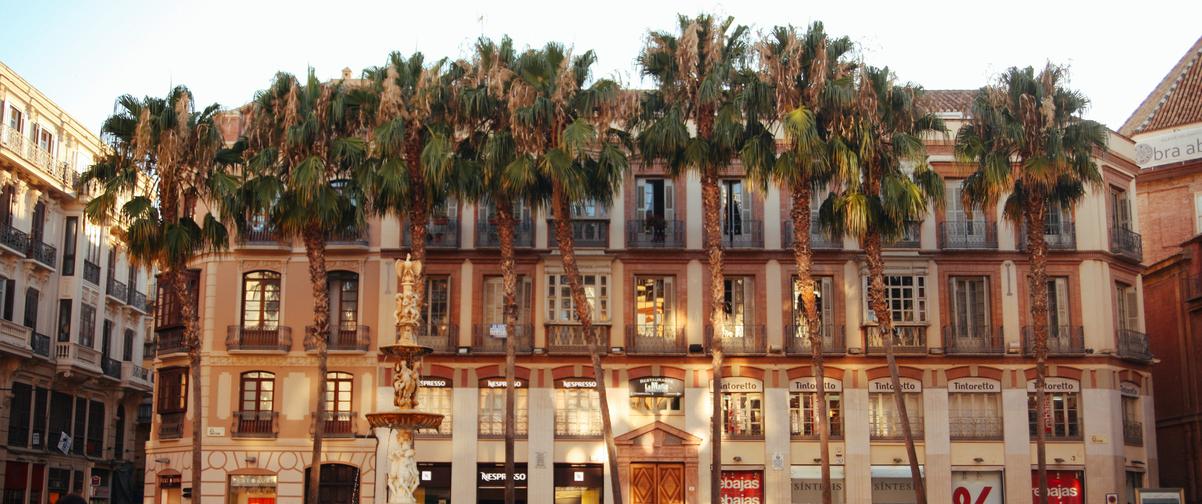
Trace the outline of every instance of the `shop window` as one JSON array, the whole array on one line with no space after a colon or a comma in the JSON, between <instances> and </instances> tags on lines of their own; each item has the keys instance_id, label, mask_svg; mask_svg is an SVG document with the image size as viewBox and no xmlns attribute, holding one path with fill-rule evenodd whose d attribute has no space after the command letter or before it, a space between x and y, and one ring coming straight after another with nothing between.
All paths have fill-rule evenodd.
<instances>
[{"instance_id":1,"label":"shop window","mask_svg":"<svg viewBox=\"0 0 1202 504\"><path fill-rule=\"evenodd\" d=\"M634 414L651 415L677 415L682 414L682 408L684 385L682 380L666 377L642 377L630 381L630 391L631 409Z\"/></svg>"},{"instance_id":2,"label":"shop window","mask_svg":"<svg viewBox=\"0 0 1202 504\"><path fill-rule=\"evenodd\" d=\"M1037 434L1036 429L1043 428L1047 439L1081 439L1081 431L1079 393L1073 392L1048 391L1044 394L1047 413L1043 421L1038 421L1037 412L1037 394L1033 392L1028 394L1029 432L1033 439Z\"/></svg>"},{"instance_id":3,"label":"shop window","mask_svg":"<svg viewBox=\"0 0 1202 504\"><path fill-rule=\"evenodd\" d=\"M894 391L885 392L870 392L869 397L870 435L871 439L900 439L904 438L901 416L897 406ZM921 439L924 434L923 421L923 408L921 392L903 392L903 398L912 436L916 439Z\"/></svg>"},{"instance_id":4,"label":"shop window","mask_svg":"<svg viewBox=\"0 0 1202 504\"><path fill-rule=\"evenodd\" d=\"M443 419L439 427L435 430L420 431L419 435L442 436L450 436L452 432L453 416L453 390L450 379L438 377L423 377L420 382L420 386L417 391L417 401L421 410L432 413L443 414Z\"/></svg>"},{"instance_id":5,"label":"shop window","mask_svg":"<svg viewBox=\"0 0 1202 504\"><path fill-rule=\"evenodd\" d=\"M477 464L477 481L476 485L477 491L476 500L477 504L501 504L505 502L504 497L505 484L507 477L504 464L486 463ZM514 471L515 501L519 503L526 503L528 481L527 474L527 463L514 463Z\"/></svg>"},{"instance_id":6,"label":"shop window","mask_svg":"<svg viewBox=\"0 0 1202 504\"><path fill-rule=\"evenodd\" d=\"M818 434L817 423L819 418L817 392L791 392L789 405L790 411L790 432L793 437L810 438L817 438ZM841 393L827 391L825 395L830 428L829 434L833 439L842 437Z\"/></svg>"},{"instance_id":7,"label":"shop window","mask_svg":"<svg viewBox=\"0 0 1202 504\"><path fill-rule=\"evenodd\" d=\"M962 502L990 504L1003 502L1004 488L1003 473L999 471L952 471L951 475L952 483L952 502L957 503Z\"/></svg>"},{"instance_id":8,"label":"shop window","mask_svg":"<svg viewBox=\"0 0 1202 504\"><path fill-rule=\"evenodd\" d=\"M763 438L763 386L761 381L748 378L728 378L723 380L721 393L724 435L729 438Z\"/></svg>"},{"instance_id":9,"label":"shop window","mask_svg":"<svg viewBox=\"0 0 1202 504\"><path fill-rule=\"evenodd\" d=\"M278 479L276 475L239 475L229 476L229 493L232 503L255 504L270 504L276 501Z\"/></svg>"},{"instance_id":10,"label":"shop window","mask_svg":"<svg viewBox=\"0 0 1202 504\"><path fill-rule=\"evenodd\" d=\"M499 438L504 436L505 412L505 395L506 383L503 378L482 379L479 389L479 404L478 429L480 438ZM515 386L515 437L526 437L528 421L528 394L525 381L519 379Z\"/></svg>"},{"instance_id":11,"label":"shop window","mask_svg":"<svg viewBox=\"0 0 1202 504\"><path fill-rule=\"evenodd\" d=\"M949 425L951 439L971 440L976 439L1001 439L1003 434L1001 393L949 392Z\"/></svg>"},{"instance_id":12,"label":"shop window","mask_svg":"<svg viewBox=\"0 0 1202 504\"><path fill-rule=\"evenodd\" d=\"M602 504L604 492L604 477L602 465L597 464L555 464L553 480L554 488L554 504Z\"/></svg>"},{"instance_id":13,"label":"shop window","mask_svg":"<svg viewBox=\"0 0 1202 504\"><path fill-rule=\"evenodd\" d=\"M872 487L871 502L876 503L910 503L915 501L915 493L910 465L891 466L871 466L870 470ZM924 468L919 466L920 476L924 476Z\"/></svg>"},{"instance_id":14,"label":"shop window","mask_svg":"<svg viewBox=\"0 0 1202 504\"><path fill-rule=\"evenodd\" d=\"M346 464L330 463L323 463L320 468L320 476L318 496L318 501L322 504L354 504L359 502L359 488L360 480L358 468ZM305 484L304 488L308 488L308 482L312 468L305 468ZM308 493L306 492L306 503Z\"/></svg>"},{"instance_id":15,"label":"shop window","mask_svg":"<svg viewBox=\"0 0 1202 504\"><path fill-rule=\"evenodd\" d=\"M555 393L555 431L556 437L600 437L602 433L601 424L601 414L599 404L599 395L596 389L596 380L581 378L569 378L557 381Z\"/></svg>"},{"instance_id":16,"label":"shop window","mask_svg":"<svg viewBox=\"0 0 1202 504\"><path fill-rule=\"evenodd\" d=\"M791 485L791 503L798 504L818 504L822 502L822 490L821 467L816 465L808 465L798 466L790 467ZM845 504L845 474L843 466L830 466L830 475L832 494L832 503L837 504Z\"/></svg>"},{"instance_id":17,"label":"shop window","mask_svg":"<svg viewBox=\"0 0 1202 504\"><path fill-rule=\"evenodd\" d=\"M720 489L720 501L726 503L759 503L764 502L763 479L763 471L755 470L723 470L721 474Z\"/></svg>"},{"instance_id":18,"label":"shop window","mask_svg":"<svg viewBox=\"0 0 1202 504\"><path fill-rule=\"evenodd\" d=\"M421 503L447 504L451 503L451 463L418 463L419 485L415 492L416 502ZM423 405L422 410L431 411Z\"/></svg>"}]
</instances>

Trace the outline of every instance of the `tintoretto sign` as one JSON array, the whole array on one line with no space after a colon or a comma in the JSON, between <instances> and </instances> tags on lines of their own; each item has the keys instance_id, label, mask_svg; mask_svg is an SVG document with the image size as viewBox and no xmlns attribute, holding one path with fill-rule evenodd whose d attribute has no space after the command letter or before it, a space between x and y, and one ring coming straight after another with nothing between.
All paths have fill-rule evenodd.
<instances>
[{"instance_id":1,"label":"tintoretto sign","mask_svg":"<svg viewBox=\"0 0 1202 504\"><path fill-rule=\"evenodd\" d=\"M892 382L889 378L880 378L869 381L869 392L893 392L894 390ZM901 377L900 382L902 392L922 392L922 382L913 378Z\"/></svg>"},{"instance_id":2,"label":"tintoretto sign","mask_svg":"<svg viewBox=\"0 0 1202 504\"><path fill-rule=\"evenodd\" d=\"M948 381L948 393L993 393L1001 391L1001 385L998 381L986 378L961 378Z\"/></svg>"},{"instance_id":3,"label":"tintoretto sign","mask_svg":"<svg viewBox=\"0 0 1202 504\"><path fill-rule=\"evenodd\" d=\"M1149 168L1161 165L1202 158L1202 126L1199 126L1162 134L1154 135L1141 139L1136 145L1136 162L1142 168Z\"/></svg>"}]
</instances>

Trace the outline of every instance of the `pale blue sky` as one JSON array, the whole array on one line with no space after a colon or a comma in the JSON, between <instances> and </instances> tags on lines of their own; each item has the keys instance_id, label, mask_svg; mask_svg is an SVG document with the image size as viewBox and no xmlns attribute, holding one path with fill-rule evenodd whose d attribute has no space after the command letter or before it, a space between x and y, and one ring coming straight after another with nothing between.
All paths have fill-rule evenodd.
<instances>
[{"instance_id":1,"label":"pale blue sky","mask_svg":"<svg viewBox=\"0 0 1202 504\"><path fill-rule=\"evenodd\" d=\"M635 59L648 29L672 29L676 12L708 11L732 15L759 31L781 23L804 25L814 20L824 20L830 33L848 35L860 43L867 63L892 66L900 76L931 89L976 88L1008 66L1041 65L1047 60L1071 65L1072 83L1094 101L1089 116L1116 129L1201 34L1202 1L1081 2L996 0L992 2L702 1L486 1L364 2L353 0L272 3L253 0L182 2L0 0L0 58L94 131L98 129L120 93L163 95L171 84L187 84L200 102L236 106L247 101L279 70L301 73L311 64L322 78L335 77L347 66L357 74L362 68L383 63L389 50L422 51L429 57L462 56L480 33L495 37L508 33L521 47L555 40L599 53L598 72L638 84Z\"/></svg>"}]
</instances>

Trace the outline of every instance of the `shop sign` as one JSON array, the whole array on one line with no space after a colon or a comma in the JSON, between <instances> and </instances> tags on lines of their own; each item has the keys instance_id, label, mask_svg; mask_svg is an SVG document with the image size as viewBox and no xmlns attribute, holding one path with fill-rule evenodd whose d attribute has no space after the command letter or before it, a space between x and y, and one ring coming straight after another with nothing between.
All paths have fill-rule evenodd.
<instances>
[{"instance_id":1,"label":"shop sign","mask_svg":"<svg viewBox=\"0 0 1202 504\"><path fill-rule=\"evenodd\" d=\"M722 471L721 478L720 503L725 504L761 504L763 500L762 472L758 471Z\"/></svg>"},{"instance_id":2,"label":"shop sign","mask_svg":"<svg viewBox=\"0 0 1202 504\"><path fill-rule=\"evenodd\" d=\"M1084 504L1084 486L1082 480L1082 473L1078 471L1060 471L1048 470L1047 474L1048 480L1048 504ZM1032 492L1033 502L1037 504L1040 502L1039 495L1039 474L1037 470L1032 470Z\"/></svg>"},{"instance_id":3,"label":"shop sign","mask_svg":"<svg viewBox=\"0 0 1202 504\"><path fill-rule=\"evenodd\" d=\"M507 328L506 324L502 323L495 323L489 325L489 336L495 338L502 338L502 339L507 337Z\"/></svg>"},{"instance_id":4,"label":"shop sign","mask_svg":"<svg viewBox=\"0 0 1202 504\"><path fill-rule=\"evenodd\" d=\"M1080 383L1076 380L1058 377L1047 377L1045 380L1045 392L1053 393L1058 392L1075 393L1080 391ZM1035 380L1028 380L1027 387L1028 392L1036 392L1035 384Z\"/></svg>"},{"instance_id":5,"label":"shop sign","mask_svg":"<svg viewBox=\"0 0 1202 504\"><path fill-rule=\"evenodd\" d=\"M487 378L480 381L481 386L485 388L505 388L508 382L503 378ZM519 379L515 380L515 388L525 388L527 383Z\"/></svg>"},{"instance_id":6,"label":"shop sign","mask_svg":"<svg viewBox=\"0 0 1202 504\"><path fill-rule=\"evenodd\" d=\"M230 475L230 486L236 488L276 488L278 479L276 475Z\"/></svg>"},{"instance_id":7,"label":"shop sign","mask_svg":"<svg viewBox=\"0 0 1202 504\"><path fill-rule=\"evenodd\" d=\"M1136 143L1136 162L1142 168L1148 168L1161 165L1189 160L1202 157L1202 127L1191 127L1168 133L1150 135Z\"/></svg>"},{"instance_id":8,"label":"shop sign","mask_svg":"<svg viewBox=\"0 0 1202 504\"><path fill-rule=\"evenodd\" d=\"M481 470L479 473L479 481L481 485L493 484L505 481L507 476L504 470L495 471L493 470ZM522 483L524 487L524 482L527 481L527 474L523 471L515 470L514 477L515 484Z\"/></svg>"},{"instance_id":9,"label":"shop sign","mask_svg":"<svg viewBox=\"0 0 1202 504\"><path fill-rule=\"evenodd\" d=\"M1135 490L1137 502L1141 504L1181 504L1185 502L1183 489L1179 488L1162 488L1158 489L1144 488Z\"/></svg>"},{"instance_id":10,"label":"shop sign","mask_svg":"<svg viewBox=\"0 0 1202 504\"><path fill-rule=\"evenodd\" d=\"M791 496L790 503L795 504L818 504L822 502L821 470L819 466L791 466ZM841 504L845 503L844 476L843 466L831 466L832 504Z\"/></svg>"},{"instance_id":11,"label":"shop sign","mask_svg":"<svg viewBox=\"0 0 1202 504\"><path fill-rule=\"evenodd\" d=\"M892 382L890 378L879 378L869 382L869 392L892 392L894 391ZM921 381L913 378L902 377L899 381L903 392L921 392L923 387Z\"/></svg>"},{"instance_id":12,"label":"shop sign","mask_svg":"<svg viewBox=\"0 0 1202 504\"><path fill-rule=\"evenodd\" d=\"M948 393L996 393L1001 391L1001 384L996 380L985 378L973 377L975 378L960 378L948 381Z\"/></svg>"},{"instance_id":13,"label":"shop sign","mask_svg":"<svg viewBox=\"0 0 1202 504\"><path fill-rule=\"evenodd\" d=\"M911 471L909 465L881 465L879 466L871 466L870 470L872 489L871 495L873 504L906 504L914 502L915 494ZM925 477L925 467L919 465L920 477Z\"/></svg>"},{"instance_id":14,"label":"shop sign","mask_svg":"<svg viewBox=\"0 0 1202 504\"><path fill-rule=\"evenodd\" d=\"M1003 490L1002 473L998 471L952 471L952 504L1003 504Z\"/></svg>"},{"instance_id":15,"label":"shop sign","mask_svg":"<svg viewBox=\"0 0 1202 504\"><path fill-rule=\"evenodd\" d=\"M569 389L594 389L598 386L596 380L584 378L566 378L560 380L558 383L560 388Z\"/></svg>"},{"instance_id":16,"label":"shop sign","mask_svg":"<svg viewBox=\"0 0 1202 504\"><path fill-rule=\"evenodd\" d=\"M1140 387L1138 384L1130 382L1120 382L1120 393L1122 396L1133 397L1138 397L1140 394Z\"/></svg>"},{"instance_id":17,"label":"shop sign","mask_svg":"<svg viewBox=\"0 0 1202 504\"><path fill-rule=\"evenodd\" d=\"M684 384L682 380L666 377L645 377L635 379L630 381L630 394L634 397L679 397L683 395L684 389Z\"/></svg>"},{"instance_id":18,"label":"shop sign","mask_svg":"<svg viewBox=\"0 0 1202 504\"><path fill-rule=\"evenodd\" d=\"M448 388L451 384L449 379L438 377L424 377L419 380L419 386L427 388Z\"/></svg>"},{"instance_id":19,"label":"shop sign","mask_svg":"<svg viewBox=\"0 0 1202 504\"><path fill-rule=\"evenodd\" d=\"M730 378L724 378L721 384L721 392L762 392L763 388L762 382L753 378L741 377L734 377Z\"/></svg>"},{"instance_id":20,"label":"shop sign","mask_svg":"<svg viewBox=\"0 0 1202 504\"><path fill-rule=\"evenodd\" d=\"M790 392L816 392L816 381L815 377L804 377L790 381L789 388ZM842 382L833 378L825 377L824 381L825 385L824 390L827 392L840 392L844 389Z\"/></svg>"}]
</instances>

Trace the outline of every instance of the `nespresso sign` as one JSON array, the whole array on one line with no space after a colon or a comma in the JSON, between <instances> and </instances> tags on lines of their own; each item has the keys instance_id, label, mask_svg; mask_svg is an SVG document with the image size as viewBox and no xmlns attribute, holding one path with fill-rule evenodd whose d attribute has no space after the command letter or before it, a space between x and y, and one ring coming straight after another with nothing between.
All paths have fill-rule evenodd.
<instances>
[{"instance_id":1,"label":"nespresso sign","mask_svg":"<svg viewBox=\"0 0 1202 504\"><path fill-rule=\"evenodd\" d=\"M763 385L761 381L750 378L742 377L735 377L731 378L725 378L721 383L721 392L763 392Z\"/></svg>"},{"instance_id":2,"label":"nespresso sign","mask_svg":"<svg viewBox=\"0 0 1202 504\"><path fill-rule=\"evenodd\" d=\"M508 382L508 381L503 378L488 378L480 380L480 386L484 388L505 388ZM525 388L527 383L519 379L515 381L515 388Z\"/></svg>"},{"instance_id":3,"label":"nespresso sign","mask_svg":"<svg viewBox=\"0 0 1202 504\"><path fill-rule=\"evenodd\" d=\"M815 377L803 377L791 381L788 389L792 392L816 392L817 390ZM844 389L841 381L830 378L824 378L825 385L824 392L840 392Z\"/></svg>"},{"instance_id":4,"label":"nespresso sign","mask_svg":"<svg viewBox=\"0 0 1202 504\"><path fill-rule=\"evenodd\" d=\"M948 381L948 393L997 393L1001 391L1001 385L998 381L986 378L961 378Z\"/></svg>"},{"instance_id":5,"label":"nespresso sign","mask_svg":"<svg viewBox=\"0 0 1202 504\"><path fill-rule=\"evenodd\" d=\"M584 378L565 378L567 379L562 379L557 382L559 388L570 389L580 389L584 388L589 389L593 389L597 387L597 383L596 380Z\"/></svg>"},{"instance_id":6,"label":"nespresso sign","mask_svg":"<svg viewBox=\"0 0 1202 504\"><path fill-rule=\"evenodd\" d=\"M636 397L679 397L683 395L684 389L683 381L678 379L666 377L645 377L635 379L630 381L630 395Z\"/></svg>"},{"instance_id":7,"label":"nespresso sign","mask_svg":"<svg viewBox=\"0 0 1202 504\"><path fill-rule=\"evenodd\" d=\"M421 387L432 388L446 388L450 387L450 380L445 378L433 377L420 378L419 384Z\"/></svg>"},{"instance_id":8,"label":"nespresso sign","mask_svg":"<svg viewBox=\"0 0 1202 504\"><path fill-rule=\"evenodd\" d=\"M869 392L893 392L894 388L890 378L879 378L869 382ZM900 380L901 392L921 392L923 388L921 380L903 377Z\"/></svg>"}]
</instances>

